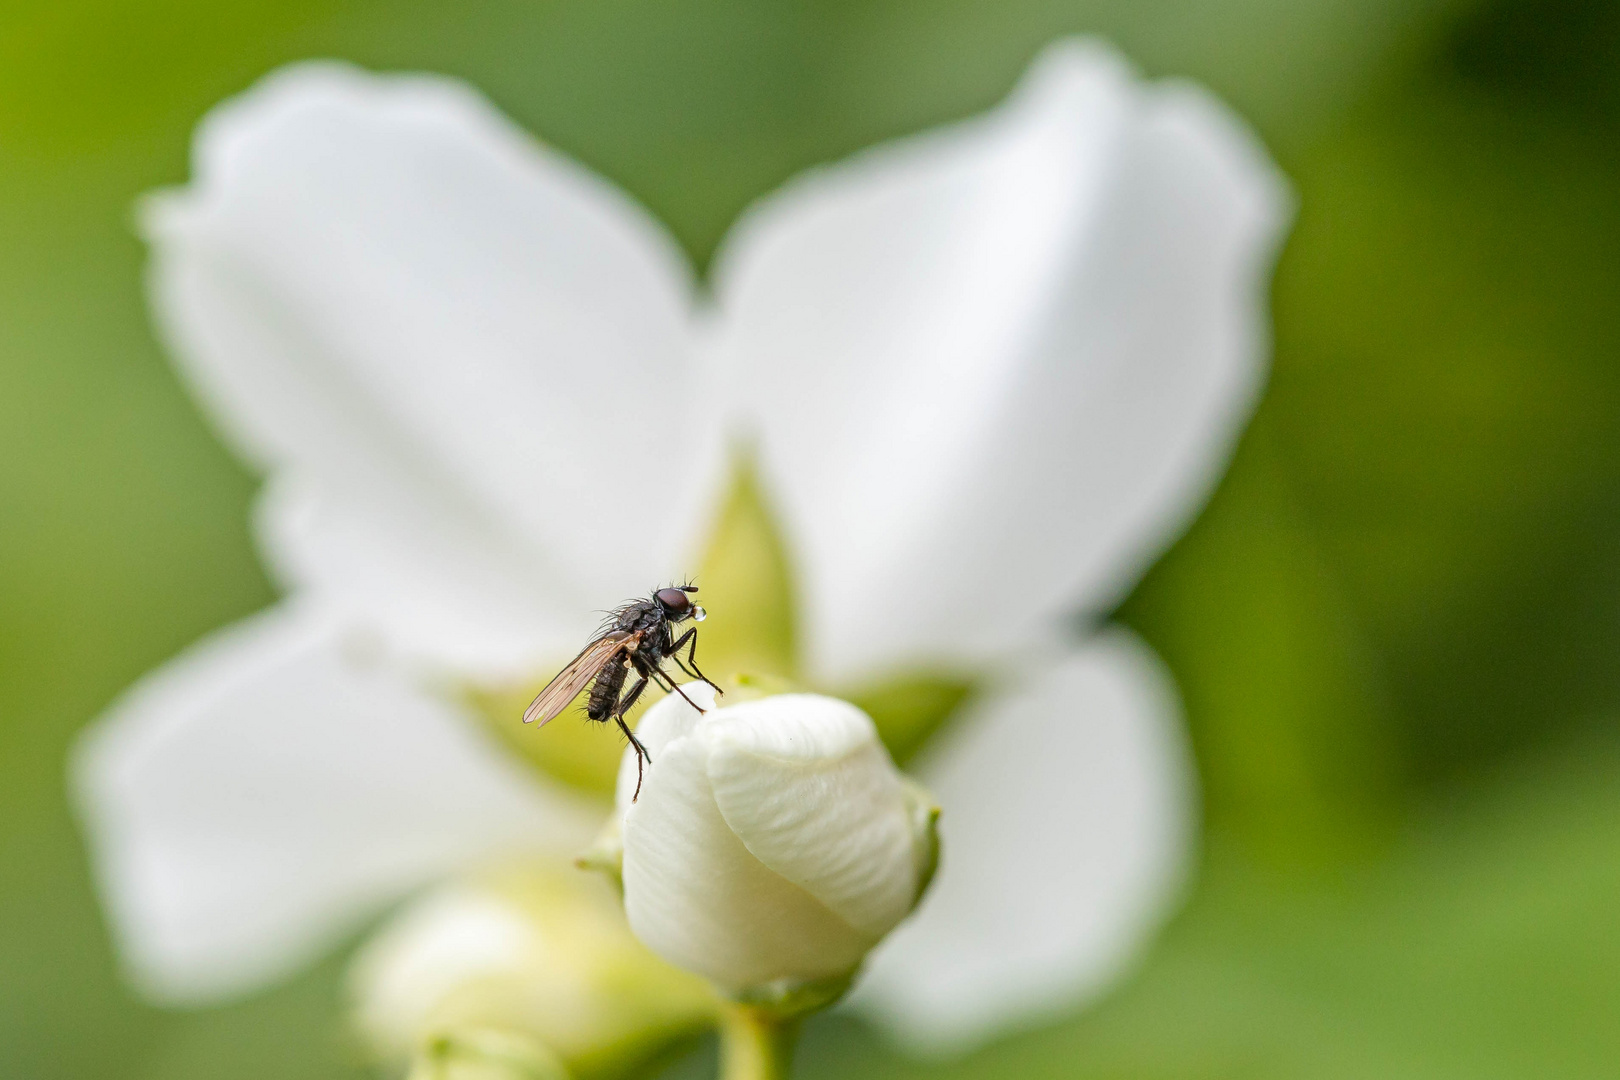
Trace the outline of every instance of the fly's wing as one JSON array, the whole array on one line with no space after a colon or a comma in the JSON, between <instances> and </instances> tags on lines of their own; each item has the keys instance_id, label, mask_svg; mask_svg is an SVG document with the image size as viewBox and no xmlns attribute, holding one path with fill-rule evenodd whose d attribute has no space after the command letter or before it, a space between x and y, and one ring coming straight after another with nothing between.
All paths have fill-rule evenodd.
<instances>
[{"instance_id":1,"label":"fly's wing","mask_svg":"<svg viewBox=\"0 0 1620 1080\"><path fill-rule=\"evenodd\" d=\"M613 631L594 640L568 665L543 688L523 714L524 724L538 721L542 725L560 713L605 665L626 649L637 634L623 631Z\"/></svg>"}]
</instances>

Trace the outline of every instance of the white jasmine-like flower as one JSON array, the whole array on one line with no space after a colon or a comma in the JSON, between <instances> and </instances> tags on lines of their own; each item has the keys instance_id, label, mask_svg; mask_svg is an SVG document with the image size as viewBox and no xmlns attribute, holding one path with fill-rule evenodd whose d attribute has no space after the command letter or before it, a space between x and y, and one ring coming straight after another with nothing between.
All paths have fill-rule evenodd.
<instances>
[{"instance_id":1,"label":"white jasmine-like flower","mask_svg":"<svg viewBox=\"0 0 1620 1080\"><path fill-rule=\"evenodd\" d=\"M715 709L713 690L699 683L688 690L705 714L674 695L661 701L644 716L639 735L655 760L638 800L633 754L623 761L618 792L625 910L636 935L672 964L703 975L731 995L838 978L851 974L868 951L912 910L935 867L934 809L898 774L870 718L849 703L814 694L782 694Z\"/></svg>"},{"instance_id":2,"label":"white jasmine-like flower","mask_svg":"<svg viewBox=\"0 0 1620 1080\"><path fill-rule=\"evenodd\" d=\"M148 207L153 305L181 367L224 437L268 476L256 521L263 551L290 599L194 648L115 705L82 745L74 773L101 885L133 975L160 997L190 1001L238 991L290 972L407 889L493 861L577 851L601 811L505 755L477 729L456 687L542 678L589 634L592 610L689 569L726 479L726 440L749 439L794 561L808 684L837 687L920 669L998 675L916 763L947 813L940 873L919 911L874 953L859 1001L918 1042L963 1041L1072 1003L1107 981L1165 911L1188 859L1193 784L1168 680L1144 645L1121 629L1070 642L1073 614L1106 612L1205 497L1260 386L1265 338L1264 287L1286 204L1283 185L1243 126L1196 87L1142 83L1105 48L1069 42L1049 50L1006 104L986 115L810 172L749 210L726 241L704 294L668 234L620 191L514 127L464 85L439 77L370 75L333 63L292 66L213 112L199 129L191 184ZM651 525L622 528L627 503Z\"/></svg>"}]
</instances>

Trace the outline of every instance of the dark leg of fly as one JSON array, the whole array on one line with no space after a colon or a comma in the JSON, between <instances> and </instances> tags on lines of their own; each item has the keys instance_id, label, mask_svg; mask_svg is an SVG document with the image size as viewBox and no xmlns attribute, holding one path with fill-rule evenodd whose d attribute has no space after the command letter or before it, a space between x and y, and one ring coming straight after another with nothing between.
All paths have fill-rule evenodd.
<instances>
[{"instance_id":1,"label":"dark leg of fly","mask_svg":"<svg viewBox=\"0 0 1620 1080\"><path fill-rule=\"evenodd\" d=\"M648 682L648 678L643 676L632 687L618 703L615 709L615 716L620 718L631 709L639 698Z\"/></svg>"},{"instance_id":2,"label":"dark leg of fly","mask_svg":"<svg viewBox=\"0 0 1620 1080\"><path fill-rule=\"evenodd\" d=\"M703 674L695 663L696 628L692 627L673 642L667 651L670 657L683 672L710 685L719 695L723 696L724 691ZM678 654L680 649L690 641L686 662L683 664Z\"/></svg>"},{"instance_id":3,"label":"dark leg of fly","mask_svg":"<svg viewBox=\"0 0 1620 1080\"><path fill-rule=\"evenodd\" d=\"M651 763L650 754L625 722L624 715L636 702L648 683L648 677L643 676L624 696L614 709L613 718L635 750L637 757L638 774L637 785L632 798L632 803L638 799L644 776L644 766Z\"/></svg>"},{"instance_id":4,"label":"dark leg of fly","mask_svg":"<svg viewBox=\"0 0 1620 1080\"><path fill-rule=\"evenodd\" d=\"M652 679L661 689L678 694L696 711L703 713L707 711L698 705L688 697L677 683L672 679L656 664L639 661L637 665L637 672Z\"/></svg>"}]
</instances>

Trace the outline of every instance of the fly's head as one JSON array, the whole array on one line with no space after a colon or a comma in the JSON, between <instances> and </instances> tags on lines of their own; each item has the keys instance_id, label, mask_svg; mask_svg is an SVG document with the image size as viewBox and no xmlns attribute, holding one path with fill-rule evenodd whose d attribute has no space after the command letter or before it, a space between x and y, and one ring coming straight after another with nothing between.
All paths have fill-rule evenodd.
<instances>
[{"instance_id":1,"label":"fly's head","mask_svg":"<svg viewBox=\"0 0 1620 1080\"><path fill-rule=\"evenodd\" d=\"M693 602L689 594L697 592L697 587L688 585L664 588L655 591L654 599L660 607L667 621L677 623L690 619L700 622L706 618L706 610Z\"/></svg>"}]
</instances>

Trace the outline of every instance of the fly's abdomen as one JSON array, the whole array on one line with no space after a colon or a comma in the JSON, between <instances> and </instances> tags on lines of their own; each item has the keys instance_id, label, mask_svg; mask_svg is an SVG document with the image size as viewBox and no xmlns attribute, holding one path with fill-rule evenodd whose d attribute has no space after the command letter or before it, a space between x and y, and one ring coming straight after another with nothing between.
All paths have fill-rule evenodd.
<instances>
[{"instance_id":1,"label":"fly's abdomen","mask_svg":"<svg viewBox=\"0 0 1620 1080\"><path fill-rule=\"evenodd\" d=\"M589 719L597 721L605 721L611 717L627 675L627 665L621 660L615 660L602 669L595 678L588 699L586 712Z\"/></svg>"}]
</instances>

